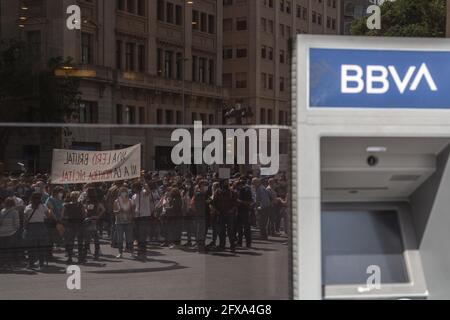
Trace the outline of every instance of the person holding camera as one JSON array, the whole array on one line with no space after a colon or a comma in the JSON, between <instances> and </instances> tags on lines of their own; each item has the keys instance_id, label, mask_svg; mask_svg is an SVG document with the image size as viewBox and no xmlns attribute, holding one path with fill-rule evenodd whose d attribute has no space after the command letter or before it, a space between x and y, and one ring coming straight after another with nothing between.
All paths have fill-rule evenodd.
<instances>
[{"instance_id":1,"label":"person holding camera","mask_svg":"<svg viewBox=\"0 0 450 320\"><path fill-rule=\"evenodd\" d=\"M149 238L151 229L151 215L155 208L155 201L153 198L153 194L150 189L144 177L141 177L140 181L133 184L132 189L133 194L132 199L133 206L134 210L136 237L138 244L138 250L137 259L141 261L145 261L147 253L147 239Z\"/></svg>"}]
</instances>

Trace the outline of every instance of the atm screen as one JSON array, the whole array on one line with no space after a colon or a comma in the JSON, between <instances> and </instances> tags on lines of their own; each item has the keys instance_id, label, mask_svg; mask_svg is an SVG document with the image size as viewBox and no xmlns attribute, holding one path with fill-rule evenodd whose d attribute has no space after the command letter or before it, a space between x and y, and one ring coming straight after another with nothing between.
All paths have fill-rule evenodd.
<instances>
[{"instance_id":1,"label":"atm screen","mask_svg":"<svg viewBox=\"0 0 450 320\"><path fill-rule=\"evenodd\" d=\"M362 211L358 210L340 211L322 211L322 277L324 285L357 285L366 284L368 276L367 271L370 266L379 266L381 271L381 284L404 283L409 282L404 256L404 248L398 214L396 211L376 211L372 210Z\"/></svg>"}]
</instances>

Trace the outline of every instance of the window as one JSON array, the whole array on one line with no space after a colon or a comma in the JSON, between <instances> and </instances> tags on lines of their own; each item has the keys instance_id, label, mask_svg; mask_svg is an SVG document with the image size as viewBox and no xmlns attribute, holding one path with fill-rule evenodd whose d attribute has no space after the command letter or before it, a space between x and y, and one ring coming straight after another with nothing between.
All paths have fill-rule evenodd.
<instances>
[{"instance_id":1,"label":"window","mask_svg":"<svg viewBox=\"0 0 450 320\"><path fill-rule=\"evenodd\" d=\"M264 44L261 48L261 58L266 59L267 55L267 48Z\"/></svg>"},{"instance_id":2,"label":"window","mask_svg":"<svg viewBox=\"0 0 450 320\"><path fill-rule=\"evenodd\" d=\"M211 125L215 124L214 117L214 115L210 114L209 117L208 121L209 125Z\"/></svg>"},{"instance_id":3,"label":"window","mask_svg":"<svg viewBox=\"0 0 450 320\"><path fill-rule=\"evenodd\" d=\"M263 32L266 32L267 30L267 25L266 20L265 18L261 18L261 28Z\"/></svg>"},{"instance_id":4,"label":"window","mask_svg":"<svg viewBox=\"0 0 450 320\"><path fill-rule=\"evenodd\" d=\"M242 73L242 72L240 73L236 73L236 88L239 89L247 88L247 73Z\"/></svg>"},{"instance_id":5,"label":"window","mask_svg":"<svg viewBox=\"0 0 450 320\"><path fill-rule=\"evenodd\" d=\"M79 108L79 119L80 123L92 123L90 124L98 123L98 106L97 102L90 102L84 101L80 103Z\"/></svg>"},{"instance_id":6,"label":"window","mask_svg":"<svg viewBox=\"0 0 450 320\"><path fill-rule=\"evenodd\" d=\"M134 59L135 51L135 44L133 43L127 43L126 46L126 50L125 54L126 58L125 64L126 63L125 67L127 71L134 71L135 67Z\"/></svg>"},{"instance_id":7,"label":"window","mask_svg":"<svg viewBox=\"0 0 450 320\"><path fill-rule=\"evenodd\" d=\"M285 35L285 29L283 24L280 24L279 27L279 33L280 37L284 37Z\"/></svg>"},{"instance_id":8,"label":"window","mask_svg":"<svg viewBox=\"0 0 450 320\"><path fill-rule=\"evenodd\" d=\"M269 90L273 90L273 75L268 75L268 88Z\"/></svg>"},{"instance_id":9,"label":"window","mask_svg":"<svg viewBox=\"0 0 450 320\"><path fill-rule=\"evenodd\" d=\"M145 72L146 70L146 56L145 51L146 53L145 46L146 45L139 45L138 50L138 71L141 72Z\"/></svg>"},{"instance_id":10,"label":"window","mask_svg":"<svg viewBox=\"0 0 450 320\"><path fill-rule=\"evenodd\" d=\"M183 124L183 119L182 112L180 111L176 111L176 124Z\"/></svg>"},{"instance_id":11,"label":"window","mask_svg":"<svg viewBox=\"0 0 450 320\"><path fill-rule=\"evenodd\" d=\"M317 16L315 11L313 11L312 14L312 22L315 23L316 23L317 19Z\"/></svg>"},{"instance_id":12,"label":"window","mask_svg":"<svg viewBox=\"0 0 450 320\"><path fill-rule=\"evenodd\" d=\"M267 122L268 124L272 124L273 122L273 111L272 109L268 109L267 112Z\"/></svg>"},{"instance_id":13,"label":"window","mask_svg":"<svg viewBox=\"0 0 450 320\"><path fill-rule=\"evenodd\" d=\"M172 3L168 2L166 4L166 22L169 23L174 23L174 5Z\"/></svg>"},{"instance_id":14,"label":"window","mask_svg":"<svg viewBox=\"0 0 450 320\"><path fill-rule=\"evenodd\" d=\"M281 77L280 78L279 86L280 92L284 92L285 87L284 83L284 79L285 78Z\"/></svg>"},{"instance_id":15,"label":"window","mask_svg":"<svg viewBox=\"0 0 450 320\"><path fill-rule=\"evenodd\" d=\"M274 22L271 20L269 20L268 23L268 27L269 33L273 34L274 32Z\"/></svg>"},{"instance_id":16,"label":"window","mask_svg":"<svg viewBox=\"0 0 450 320\"><path fill-rule=\"evenodd\" d=\"M194 82L198 80L198 58L197 56L193 56L192 65L192 79Z\"/></svg>"},{"instance_id":17,"label":"window","mask_svg":"<svg viewBox=\"0 0 450 320\"><path fill-rule=\"evenodd\" d=\"M125 0L117 0L117 9L123 11L125 10Z\"/></svg>"},{"instance_id":18,"label":"window","mask_svg":"<svg viewBox=\"0 0 450 320\"><path fill-rule=\"evenodd\" d=\"M201 23L200 28L202 32L207 32L208 28L207 30L207 14L205 13L201 13Z\"/></svg>"},{"instance_id":19,"label":"window","mask_svg":"<svg viewBox=\"0 0 450 320\"><path fill-rule=\"evenodd\" d=\"M139 124L144 124L146 123L145 114L145 108L143 107L139 107Z\"/></svg>"},{"instance_id":20,"label":"window","mask_svg":"<svg viewBox=\"0 0 450 320\"><path fill-rule=\"evenodd\" d=\"M118 104L117 106L116 104L116 120L117 124L123 124L123 109L122 105Z\"/></svg>"},{"instance_id":21,"label":"window","mask_svg":"<svg viewBox=\"0 0 450 320\"><path fill-rule=\"evenodd\" d=\"M285 123L284 111L279 111L279 116L278 121L279 119L278 124L280 125L284 125Z\"/></svg>"},{"instance_id":22,"label":"window","mask_svg":"<svg viewBox=\"0 0 450 320\"><path fill-rule=\"evenodd\" d=\"M284 50L280 50L280 63L283 63L281 64L285 63L285 54Z\"/></svg>"},{"instance_id":23,"label":"window","mask_svg":"<svg viewBox=\"0 0 450 320\"><path fill-rule=\"evenodd\" d=\"M320 14L318 14L317 19L318 25L322 25L322 15Z\"/></svg>"},{"instance_id":24,"label":"window","mask_svg":"<svg viewBox=\"0 0 450 320\"><path fill-rule=\"evenodd\" d=\"M209 81L210 84L215 84L215 61L211 59L208 62Z\"/></svg>"},{"instance_id":25,"label":"window","mask_svg":"<svg viewBox=\"0 0 450 320\"><path fill-rule=\"evenodd\" d=\"M145 11L146 7L145 9L145 0L138 0L138 15L142 16L146 16Z\"/></svg>"},{"instance_id":26,"label":"window","mask_svg":"<svg viewBox=\"0 0 450 320\"><path fill-rule=\"evenodd\" d=\"M133 106L128 106L127 109L127 116L128 124L136 124L136 108Z\"/></svg>"},{"instance_id":27,"label":"window","mask_svg":"<svg viewBox=\"0 0 450 320\"><path fill-rule=\"evenodd\" d=\"M118 40L116 42L116 68L120 70L121 68L122 70L122 55L123 45L122 41Z\"/></svg>"},{"instance_id":28,"label":"window","mask_svg":"<svg viewBox=\"0 0 450 320\"><path fill-rule=\"evenodd\" d=\"M165 112L166 120L166 124L173 124L173 111L171 110L166 110Z\"/></svg>"},{"instance_id":29,"label":"window","mask_svg":"<svg viewBox=\"0 0 450 320\"><path fill-rule=\"evenodd\" d=\"M213 15L209 15L208 18L208 32L211 34L215 34L215 28L216 30L215 26L216 22L215 24L215 16Z\"/></svg>"},{"instance_id":30,"label":"window","mask_svg":"<svg viewBox=\"0 0 450 320\"><path fill-rule=\"evenodd\" d=\"M223 59L232 59L233 57L233 48L231 47L224 47L223 52Z\"/></svg>"},{"instance_id":31,"label":"window","mask_svg":"<svg viewBox=\"0 0 450 320\"><path fill-rule=\"evenodd\" d=\"M162 49L158 48L157 51L157 73L160 77L162 75L163 69L163 53Z\"/></svg>"},{"instance_id":32,"label":"window","mask_svg":"<svg viewBox=\"0 0 450 320\"><path fill-rule=\"evenodd\" d=\"M199 18L200 20L199 16L199 12L197 10L193 10L192 15L192 26L193 30L199 30L199 22L200 24Z\"/></svg>"},{"instance_id":33,"label":"window","mask_svg":"<svg viewBox=\"0 0 450 320\"><path fill-rule=\"evenodd\" d=\"M92 59L92 40L93 36L91 34L87 33L82 33L81 38L81 46L82 44L81 53L81 62L84 64L90 64L93 62Z\"/></svg>"},{"instance_id":34,"label":"window","mask_svg":"<svg viewBox=\"0 0 450 320\"><path fill-rule=\"evenodd\" d=\"M239 31L243 31L247 30L247 19L245 18L238 18L236 21L236 30Z\"/></svg>"},{"instance_id":35,"label":"window","mask_svg":"<svg viewBox=\"0 0 450 320\"><path fill-rule=\"evenodd\" d=\"M239 58L246 58L247 56L247 48L237 48L236 51L236 57Z\"/></svg>"},{"instance_id":36,"label":"window","mask_svg":"<svg viewBox=\"0 0 450 320\"><path fill-rule=\"evenodd\" d=\"M164 1L162 0L157 0L157 18L159 21L163 21L165 20L164 17L165 19Z\"/></svg>"},{"instance_id":37,"label":"window","mask_svg":"<svg viewBox=\"0 0 450 320\"><path fill-rule=\"evenodd\" d=\"M267 75L266 73L262 73L261 76L261 88L262 90L266 90L267 88Z\"/></svg>"},{"instance_id":38,"label":"window","mask_svg":"<svg viewBox=\"0 0 450 320\"><path fill-rule=\"evenodd\" d=\"M266 110L263 108L261 108L260 113L260 120L261 124L266 124Z\"/></svg>"},{"instance_id":39,"label":"window","mask_svg":"<svg viewBox=\"0 0 450 320\"><path fill-rule=\"evenodd\" d=\"M135 13L136 11L135 4L135 0L127 0L127 11L130 13Z\"/></svg>"},{"instance_id":40,"label":"window","mask_svg":"<svg viewBox=\"0 0 450 320\"><path fill-rule=\"evenodd\" d=\"M272 61L273 59L273 49L272 47L268 47L268 59Z\"/></svg>"},{"instance_id":41,"label":"window","mask_svg":"<svg viewBox=\"0 0 450 320\"><path fill-rule=\"evenodd\" d=\"M167 51L165 52L164 67L164 76L167 78L172 78L172 72L173 56L173 52L171 51Z\"/></svg>"},{"instance_id":42,"label":"window","mask_svg":"<svg viewBox=\"0 0 450 320\"><path fill-rule=\"evenodd\" d=\"M163 124L163 113L161 109L157 109L156 116L156 120L157 124Z\"/></svg>"},{"instance_id":43,"label":"window","mask_svg":"<svg viewBox=\"0 0 450 320\"><path fill-rule=\"evenodd\" d=\"M206 82L206 59L204 58L199 58L199 82L204 83Z\"/></svg>"},{"instance_id":44,"label":"window","mask_svg":"<svg viewBox=\"0 0 450 320\"><path fill-rule=\"evenodd\" d=\"M182 80L183 74L183 69L184 63L182 53L177 53L176 56L176 79L178 80Z\"/></svg>"},{"instance_id":45,"label":"window","mask_svg":"<svg viewBox=\"0 0 450 320\"><path fill-rule=\"evenodd\" d=\"M182 6L178 5L176 5L175 10L175 19L176 25L177 25L181 26L183 23L183 17Z\"/></svg>"}]
</instances>

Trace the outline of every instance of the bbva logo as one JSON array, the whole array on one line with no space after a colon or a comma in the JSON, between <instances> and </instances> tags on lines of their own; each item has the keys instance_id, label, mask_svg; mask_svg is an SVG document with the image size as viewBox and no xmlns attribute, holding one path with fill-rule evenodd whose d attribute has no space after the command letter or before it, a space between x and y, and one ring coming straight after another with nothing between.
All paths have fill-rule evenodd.
<instances>
[{"instance_id":1,"label":"bbva logo","mask_svg":"<svg viewBox=\"0 0 450 320\"><path fill-rule=\"evenodd\" d=\"M341 93L346 94L356 94L361 93L365 90L367 94L383 94L389 91L391 86L391 77L400 94L404 94L407 90L412 91L416 91L421 83L425 81L431 91L438 91L438 88L426 64L422 63L421 67L414 66L410 66L403 78L399 74L395 66L367 65L365 71L360 65L341 65Z\"/></svg>"}]
</instances>

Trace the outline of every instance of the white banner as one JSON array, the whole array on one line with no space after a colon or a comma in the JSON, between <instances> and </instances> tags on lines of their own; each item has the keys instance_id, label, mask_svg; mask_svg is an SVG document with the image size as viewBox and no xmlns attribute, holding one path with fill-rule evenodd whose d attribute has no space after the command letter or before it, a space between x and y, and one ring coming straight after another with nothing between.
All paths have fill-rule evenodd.
<instances>
[{"instance_id":1,"label":"white banner","mask_svg":"<svg viewBox=\"0 0 450 320\"><path fill-rule=\"evenodd\" d=\"M100 182L107 182L139 178L141 174L141 145L137 145L126 149L110 151L88 151L68 150L54 149L53 154L51 180L51 184L82 184Z\"/></svg>"}]
</instances>

